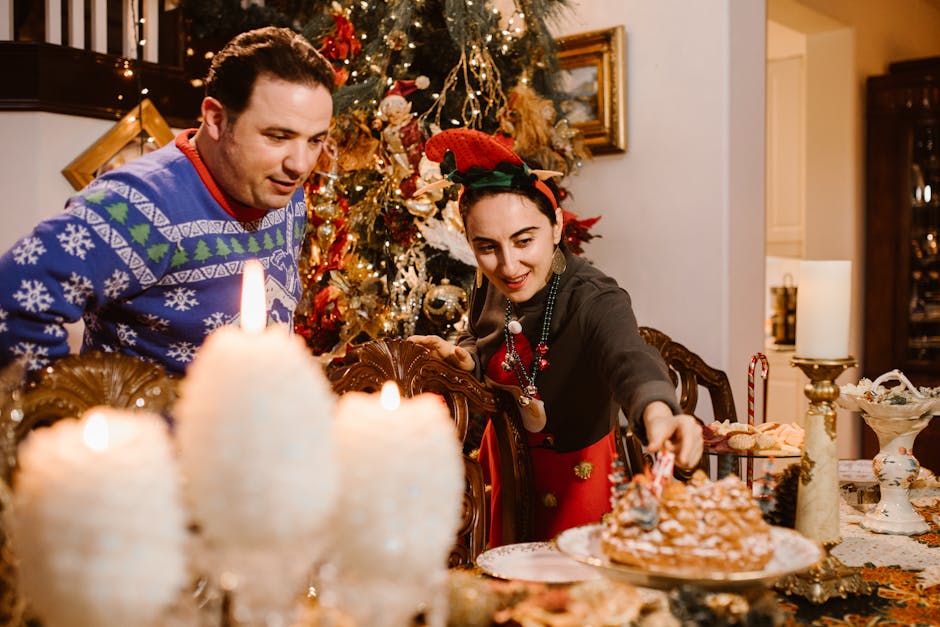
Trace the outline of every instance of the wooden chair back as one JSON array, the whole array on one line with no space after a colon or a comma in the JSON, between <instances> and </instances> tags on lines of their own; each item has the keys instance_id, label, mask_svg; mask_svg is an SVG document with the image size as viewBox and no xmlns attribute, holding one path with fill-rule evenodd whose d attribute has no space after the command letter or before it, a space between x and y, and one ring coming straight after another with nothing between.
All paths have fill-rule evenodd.
<instances>
[{"instance_id":1,"label":"wooden chair back","mask_svg":"<svg viewBox=\"0 0 940 627\"><path fill-rule=\"evenodd\" d=\"M490 524L502 525L503 536L509 542L523 541L531 537L533 508L530 500L532 492L530 463L524 431L515 403L500 391L488 389L470 373L459 369L431 355L425 347L402 339L386 338L370 341L352 348L343 362L329 366L328 375L334 391L340 394L350 391L378 392L386 381L395 381L404 396L408 397L427 392L439 394L444 398L455 421L458 435L466 450L472 414L486 414L492 422L500 449L500 472L504 479L502 492L504 521L488 521L489 487L484 484L482 467L472 454L464 454L466 485L463 504L462 521L455 546L450 557L450 566L473 565L477 555L485 549Z\"/></svg>"},{"instance_id":2,"label":"wooden chair back","mask_svg":"<svg viewBox=\"0 0 940 627\"><path fill-rule=\"evenodd\" d=\"M733 396L729 380L725 372L710 366L699 356L684 345L673 340L666 334L652 327L642 326L639 330L641 338L660 352L668 368L673 382L679 394L679 404L683 412L690 415L696 415L700 388L704 388L709 394L715 419L736 421L736 413ZM625 456L632 472L639 472L649 463L649 459L643 450L639 439L631 432L627 432L620 443L623 447L621 454ZM709 472L709 460L704 455L698 467ZM686 479L691 475L691 471L677 469L676 474L679 478Z\"/></svg>"},{"instance_id":3,"label":"wooden chair back","mask_svg":"<svg viewBox=\"0 0 940 627\"><path fill-rule=\"evenodd\" d=\"M725 372L710 366L699 356L684 345L673 340L663 332L651 327L639 327L640 334L647 343L659 350L669 369L671 377L679 392L679 405L686 414L695 415L698 404L700 386L708 391L715 419L736 421L736 412L730 382Z\"/></svg>"}]
</instances>

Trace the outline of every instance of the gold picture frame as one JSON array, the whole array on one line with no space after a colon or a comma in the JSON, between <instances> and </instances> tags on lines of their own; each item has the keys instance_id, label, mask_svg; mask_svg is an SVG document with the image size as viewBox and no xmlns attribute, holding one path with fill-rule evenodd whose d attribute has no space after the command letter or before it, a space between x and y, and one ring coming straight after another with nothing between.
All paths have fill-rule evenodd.
<instances>
[{"instance_id":1,"label":"gold picture frame","mask_svg":"<svg viewBox=\"0 0 940 627\"><path fill-rule=\"evenodd\" d=\"M562 77L561 91L563 95L561 102L562 114L572 126L580 130L592 154L609 154L626 152L626 123L624 27L620 25L612 28L559 37L556 41Z\"/></svg>"},{"instance_id":2,"label":"gold picture frame","mask_svg":"<svg viewBox=\"0 0 940 627\"><path fill-rule=\"evenodd\" d=\"M81 190L104 170L121 164L133 158L135 152L139 154L161 147L173 141L175 134L149 99L145 99L132 109L94 143L79 155L62 170L62 174L76 190Z\"/></svg>"}]
</instances>

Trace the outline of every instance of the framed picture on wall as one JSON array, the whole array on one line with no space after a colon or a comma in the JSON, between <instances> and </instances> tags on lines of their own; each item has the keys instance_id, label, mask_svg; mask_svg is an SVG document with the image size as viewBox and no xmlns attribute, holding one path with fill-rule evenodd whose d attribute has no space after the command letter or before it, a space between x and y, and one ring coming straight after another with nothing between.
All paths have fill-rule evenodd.
<instances>
[{"instance_id":1,"label":"framed picture on wall","mask_svg":"<svg viewBox=\"0 0 940 627\"><path fill-rule=\"evenodd\" d=\"M63 169L62 173L76 190L80 190L102 173L126 163L136 157L156 149L173 141L175 136L172 130L149 99L145 99L131 110L103 135Z\"/></svg>"},{"instance_id":2,"label":"framed picture on wall","mask_svg":"<svg viewBox=\"0 0 940 627\"><path fill-rule=\"evenodd\" d=\"M580 130L593 154L621 153L626 151L626 123L624 26L617 26L612 28L561 37L556 40L561 71L562 113L574 127Z\"/></svg>"}]
</instances>

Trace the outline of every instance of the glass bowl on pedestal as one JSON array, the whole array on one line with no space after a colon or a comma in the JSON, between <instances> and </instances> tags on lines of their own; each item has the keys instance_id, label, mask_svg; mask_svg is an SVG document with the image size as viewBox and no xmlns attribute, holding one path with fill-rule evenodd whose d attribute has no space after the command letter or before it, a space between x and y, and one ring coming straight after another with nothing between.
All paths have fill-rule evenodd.
<instances>
[{"instance_id":1,"label":"glass bowl on pedestal","mask_svg":"<svg viewBox=\"0 0 940 627\"><path fill-rule=\"evenodd\" d=\"M838 401L844 408L861 412L864 420L877 435L880 450L873 460L873 470L880 487L880 501L864 517L859 526L874 532L901 535L918 535L928 531L929 527L923 517L915 511L910 501L909 491L912 483L918 476L920 465L912 453L915 438L927 425L933 416L940 411L940 399L932 390L918 389L899 370L892 370L871 381L863 379L856 385L843 385ZM900 381L900 385L886 389L881 383L890 380Z\"/></svg>"}]
</instances>

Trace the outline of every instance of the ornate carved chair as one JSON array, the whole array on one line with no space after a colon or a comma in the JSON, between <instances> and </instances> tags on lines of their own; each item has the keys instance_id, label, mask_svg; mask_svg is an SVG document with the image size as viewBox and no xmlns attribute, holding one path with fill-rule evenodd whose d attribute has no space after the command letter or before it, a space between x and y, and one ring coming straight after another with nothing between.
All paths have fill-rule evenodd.
<instances>
[{"instance_id":1,"label":"ornate carved chair","mask_svg":"<svg viewBox=\"0 0 940 627\"><path fill-rule=\"evenodd\" d=\"M471 416L481 414L489 415L497 434L500 450L501 476L514 478L504 482L502 493L503 511L507 513L503 521L488 521L489 488L484 485L482 467L472 454L464 454L466 485L461 528L450 558L450 566L472 565L477 556L485 547L490 523L502 525L503 537L509 542L524 541L532 536L531 478L530 465L523 426L514 402L501 392L489 390L472 375L431 356L427 348L408 341L388 338L371 341L352 348L343 363L329 366L328 375L334 390L340 394L353 390L375 392L388 380L395 380L404 396L408 397L427 392L439 393L446 401L455 421L459 438L465 445L471 430Z\"/></svg>"},{"instance_id":2,"label":"ornate carved chair","mask_svg":"<svg viewBox=\"0 0 940 627\"><path fill-rule=\"evenodd\" d=\"M159 414L166 413L176 398L177 391L176 380L168 375L161 365L120 353L105 353L96 351L78 355L70 355L48 366L26 385L20 405L22 418L16 426L17 442L31 430L52 423L61 418L79 416L92 407L98 405L135 410L141 410Z\"/></svg>"},{"instance_id":3,"label":"ornate carved chair","mask_svg":"<svg viewBox=\"0 0 940 627\"><path fill-rule=\"evenodd\" d=\"M679 393L679 405L686 414L695 415L699 397L699 389L703 388L709 393L715 419L736 421L736 412L730 383L725 372L709 366L702 358L684 345L673 340L666 334L654 328L645 326L639 328L640 335L648 344L658 349L667 365L673 381ZM631 432L623 439L627 457L634 469L642 468L648 460L638 440ZM708 460L703 456L700 467L708 471ZM692 473L676 472L684 478Z\"/></svg>"},{"instance_id":4,"label":"ornate carved chair","mask_svg":"<svg viewBox=\"0 0 940 627\"><path fill-rule=\"evenodd\" d=\"M0 373L0 500L0 513L9 507L8 491L16 463L16 447L31 430L67 417L79 416L92 406L101 405L165 414L176 398L176 381L160 366L132 356L116 353L89 352L81 355L71 355L55 362L27 380L21 365L13 364ZM23 625L25 606L16 593L15 568L4 527L0 523L0 625Z\"/></svg>"}]
</instances>

